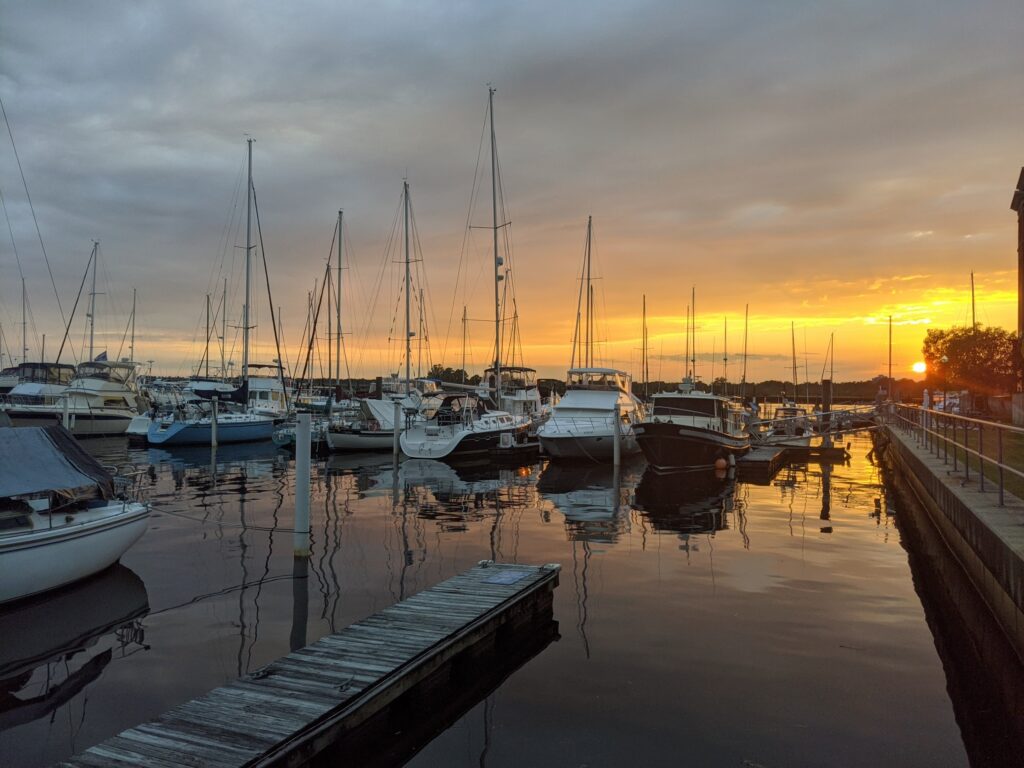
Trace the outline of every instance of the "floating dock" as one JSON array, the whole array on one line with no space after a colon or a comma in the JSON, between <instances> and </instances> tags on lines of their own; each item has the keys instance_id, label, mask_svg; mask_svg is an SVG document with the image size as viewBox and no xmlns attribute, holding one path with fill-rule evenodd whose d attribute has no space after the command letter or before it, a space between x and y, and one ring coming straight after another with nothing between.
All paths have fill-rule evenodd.
<instances>
[{"instance_id":1,"label":"floating dock","mask_svg":"<svg viewBox=\"0 0 1024 768\"><path fill-rule=\"evenodd\" d=\"M784 465L792 463L812 463L833 464L845 462L850 456L843 446L830 447L822 446L783 446L761 445L753 448L737 460L737 474L740 479L758 484L769 483Z\"/></svg>"},{"instance_id":2,"label":"floating dock","mask_svg":"<svg viewBox=\"0 0 1024 768\"><path fill-rule=\"evenodd\" d=\"M439 680L458 675L458 667L531 625L554 626L550 616L560 565L535 566L482 562L473 568L280 659L240 679L175 708L153 721L123 732L58 765L79 768L208 766L215 768L250 766L297 766L351 752L345 743L369 723L379 732L382 716L420 689L437 689ZM444 711L449 701L418 701L419 718L429 715L432 706ZM556 633L548 632L532 653L539 652ZM393 745L376 743L382 751ZM495 687L503 676L491 680Z\"/></svg>"}]
</instances>

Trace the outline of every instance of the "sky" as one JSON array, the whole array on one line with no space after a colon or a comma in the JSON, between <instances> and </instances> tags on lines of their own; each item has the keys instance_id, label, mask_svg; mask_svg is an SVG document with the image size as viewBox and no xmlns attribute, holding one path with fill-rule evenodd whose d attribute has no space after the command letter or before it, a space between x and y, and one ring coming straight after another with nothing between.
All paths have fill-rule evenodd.
<instances>
[{"instance_id":1,"label":"sky","mask_svg":"<svg viewBox=\"0 0 1024 768\"><path fill-rule=\"evenodd\" d=\"M0 125L0 181L6 217L0 224L0 323L4 361L21 358L22 275L28 299L28 357L54 359L95 241L99 241L94 351L125 357L133 290L136 297L134 357L166 375L189 375L203 358L207 293L218 325L224 279L228 280L226 360L241 361L246 137L253 138L253 180L273 301L283 329L284 359L301 370L309 296L331 256L339 208L346 213L341 290L346 369L356 377L399 370L404 322L400 212L403 180L409 180L413 214L413 332L425 324L414 345L412 365L462 365L464 305L467 367L478 373L490 357L494 317L489 148L485 128L489 83L493 88L503 210L501 237L515 298L503 306L521 338L521 361L547 376L562 376L570 361L588 216L592 216L595 361L640 374L641 305L646 295L651 378L681 377L687 307L695 293L697 372L704 379L722 375L727 323L729 379L739 380L746 335L748 379L790 378L795 346L799 380L821 378L832 339L836 380L864 379L887 372L889 316L893 319L893 374L909 375L927 328L970 324L973 270L978 323L1014 328L1016 313L1016 218L1008 205L1024 160L1024 9L1019 2L734 0L618 3L480 2L0 2L0 94L14 141ZM255 361L276 358L262 260L254 262ZM86 294L76 312L62 361L87 355ZM319 372L327 348L326 305L318 326ZM215 331L210 357L216 367L222 355Z\"/></svg>"}]
</instances>

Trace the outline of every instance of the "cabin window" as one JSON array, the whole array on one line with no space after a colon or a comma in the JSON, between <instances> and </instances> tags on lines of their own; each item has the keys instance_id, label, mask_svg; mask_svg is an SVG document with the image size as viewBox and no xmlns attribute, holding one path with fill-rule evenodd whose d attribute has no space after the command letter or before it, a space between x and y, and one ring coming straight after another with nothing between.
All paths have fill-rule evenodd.
<instances>
[{"instance_id":1,"label":"cabin window","mask_svg":"<svg viewBox=\"0 0 1024 768\"><path fill-rule=\"evenodd\" d=\"M715 410L716 400L709 398L677 397L661 397L654 398L654 416L715 416Z\"/></svg>"}]
</instances>

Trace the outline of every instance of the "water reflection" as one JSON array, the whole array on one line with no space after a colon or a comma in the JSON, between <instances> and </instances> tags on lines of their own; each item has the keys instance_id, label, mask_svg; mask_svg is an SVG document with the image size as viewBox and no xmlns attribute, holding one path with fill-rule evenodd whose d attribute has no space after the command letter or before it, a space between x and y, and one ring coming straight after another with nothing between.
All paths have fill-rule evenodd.
<instances>
[{"instance_id":1,"label":"water reflection","mask_svg":"<svg viewBox=\"0 0 1024 768\"><path fill-rule=\"evenodd\" d=\"M136 574L124 566L116 565L95 577L36 599L20 602L0 612L0 731L22 726L53 714L99 678L112 661L146 649L144 630L140 620L150 610L145 585Z\"/></svg>"},{"instance_id":2,"label":"water reflection","mask_svg":"<svg viewBox=\"0 0 1024 768\"><path fill-rule=\"evenodd\" d=\"M623 465L617 473L611 465L579 464L549 462L537 481L537 491L563 515L570 540L604 544L612 544L629 529L629 507L632 494L639 480L643 468L642 464L630 463Z\"/></svg>"},{"instance_id":3,"label":"water reflection","mask_svg":"<svg viewBox=\"0 0 1024 768\"><path fill-rule=\"evenodd\" d=\"M736 499L736 480L725 471L719 472L701 470L690 472L660 473L647 470L636 490L636 508L642 511L654 530L678 533L683 539L694 533L711 533L728 529L730 518L744 504Z\"/></svg>"}]
</instances>

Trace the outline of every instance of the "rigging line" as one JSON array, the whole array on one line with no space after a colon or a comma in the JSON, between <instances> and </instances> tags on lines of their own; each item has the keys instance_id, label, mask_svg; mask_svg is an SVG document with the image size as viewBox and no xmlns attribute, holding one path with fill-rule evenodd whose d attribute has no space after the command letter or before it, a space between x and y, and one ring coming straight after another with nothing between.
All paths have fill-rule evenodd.
<instances>
[{"instance_id":1,"label":"rigging line","mask_svg":"<svg viewBox=\"0 0 1024 768\"><path fill-rule=\"evenodd\" d=\"M272 296L267 262L262 233L261 222L254 183L252 188L254 209L256 215L257 231L263 263L269 303L270 308L271 322L274 332L275 345L277 353L277 363L278 375L284 394L286 412L289 408L289 400L288 389L285 385L284 378L284 366L288 361L282 357L279 335Z\"/></svg>"},{"instance_id":2,"label":"rigging line","mask_svg":"<svg viewBox=\"0 0 1024 768\"><path fill-rule=\"evenodd\" d=\"M48 258L29 190L15 142L11 126L4 107L2 98L0 98L0 111L3 115L19 170L37 234L57 302L61 316L62 322L67 323Z\"/></svg>"},{"instance_id":3,"label":"rigging line","mask_svg":"<svg viewBox=\"0 0 1024 768\"><path fill-rule=\"evenodd\" d=\"M455 284L453 288L453 298L446 330L444 346L442 348L442 364L445 359L455 308L458 301L460 279L462 275L462 269L466 254L471 230L471 222L476 198L479 192L480 165L486 132L489 107L484 109L484 117L482 123L476 163L470 197L460 251L459 261L457 269ZM463 304L465 304L465 296L463 296ZM468 274L465 279L468 283ZM465 282L462 287L465 289Z\"/></svg>"},{"instance_id":4,"label":"rigging line","mask_svg":"<svg viewBox=\"0 0 1024 768\"><path fill-rule=\"evenodd\" d=\"M70 320L65 327L65 332L56 358L54 362L58 364L69 334L71 325L73 321L89 270L93 257L93 252L91 252L80 286L71 314Z\"/></svg>"}]
</instances>

